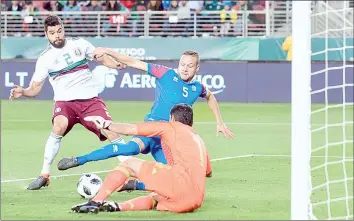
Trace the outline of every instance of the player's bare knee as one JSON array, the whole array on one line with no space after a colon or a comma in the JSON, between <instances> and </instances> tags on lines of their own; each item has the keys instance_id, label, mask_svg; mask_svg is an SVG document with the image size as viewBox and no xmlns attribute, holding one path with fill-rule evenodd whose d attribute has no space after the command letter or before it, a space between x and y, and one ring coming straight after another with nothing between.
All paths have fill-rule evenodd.
<instances>
[{"instance_id":1,"label":"player's bare knee","mask_svg":"<svg viewBox=\"0 0 354 221\"><path fill-rule=\"evenodd\" d=\"M140 148L140 152L143 152L145 150L145 146L143 142L142 143L141 139L134 137L136 138L131 139L133 140L130 140L138 144L139 148Z\"/></svg>"},{"instance_id":2,"label":"player's bare knee","mask_svg":"<svg viewBox=\"0 0 354 221\"><path fill-rule=\"evenodd\" d=\"M120 165L128 169L129 172L132 177L137 177L138 174L140 170L143 160L141 160L137 158L132 157L122 162Z\"/></svg>"},{"instance_id":3,"label":"player's bare knee","mask_svg":"<svg viewBox=\"0 0 354 221\"><path fill-rule=\"evenodd\" d=\"M114 167L114 170L123 172L127 177L128 177L132 176L131 173L130 169L123 165L121 164L123 163L119 164L115 169Z\"/></svg>"},{"instance_id":4,"label":"player's bare knee","mask_svg":"<svg viewBox=\"0 0 354 221\"><path fill-rule=\"evenodd\" d=\"M55 117L53 123L52 132L57 135L63 136L68 126L68 119L64 116L60 115L60 116Z\"/></svg>"}]
</instances>

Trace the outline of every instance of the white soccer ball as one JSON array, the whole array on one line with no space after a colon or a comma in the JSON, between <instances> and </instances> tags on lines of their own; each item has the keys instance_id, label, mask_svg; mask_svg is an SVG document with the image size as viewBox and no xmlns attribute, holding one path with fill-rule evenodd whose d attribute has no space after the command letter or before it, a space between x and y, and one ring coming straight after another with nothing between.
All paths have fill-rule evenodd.
<instances>
[{"instance_id":1,"label":"white soccer ball","mask_svg":"<svg viewBox=\"0 0 354 221\"><path fill-rule=\"evenodd\" d=\"M102 181L100 177L95 174L86 174L82 176L77 183L77 191L81 197L85 198L86 199L92 199L97 194L99 190L102 185Z\"/></svg>"}]
</instances>

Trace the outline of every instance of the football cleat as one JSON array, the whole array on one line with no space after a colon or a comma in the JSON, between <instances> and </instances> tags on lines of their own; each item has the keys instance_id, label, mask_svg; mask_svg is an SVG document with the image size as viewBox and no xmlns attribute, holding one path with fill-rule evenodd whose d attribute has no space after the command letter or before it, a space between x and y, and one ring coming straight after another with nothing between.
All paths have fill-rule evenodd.
<instances>
[{"instance_id":1,"label":"football cleat","mask_svg":"<svg viewBox=\"0 0 354 221\"><path fill-rule=\"evenodd\" d=\"M65 170L75 167L79 166L79 164L77 160L77 158L73 157L71 158L63 158L59 161L57 166L58 168L58 170Z\"/></svg>"},{"instance_id":2,"label":"football cleat","mask_svg":"<svg viewBox=\"0 0 354 221\"><path fill-rule=\"evenodd\" d=\"M98 213L102 205L101 203L96 202L92 201L88 201L88 202L76 205L71 208L72 211L78 213Z\"/></svg>"},{"instance_id":3,"label":"football cleat","mask_svg":"<svg viewBox=\"0 0 354 221\"><path fill-rule=\"evenodd\" d=\"M48 186L50 184L49 175L43 175L39 176L36 180L29 184L29 187L28 185L27 190L39 190L40 188Z\"/></svg>"}]
</instances>

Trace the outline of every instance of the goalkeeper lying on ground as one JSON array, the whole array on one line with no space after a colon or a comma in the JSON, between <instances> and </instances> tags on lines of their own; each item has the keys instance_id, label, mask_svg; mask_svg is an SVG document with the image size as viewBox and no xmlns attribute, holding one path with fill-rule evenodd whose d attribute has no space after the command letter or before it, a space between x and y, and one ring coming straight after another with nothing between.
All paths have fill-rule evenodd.
<instances>
[{"instance_id":1,"label":"goalkeeper lying on ground","mask_svg":"<svg viewBox=\"0 0 354 221\"><path fill-rule=\"evenodd\" d=\"M192 129L193 119L193 112L190 106L184 104L180 104L173 107L170 113L170 122L151 122L132 124L114 123L107 121L100 117L88 117L85 119L94 122L98 129L106 129L120 134L145 136L149 137L154 136L161 136L162 148L167 160L167 165L158 162L146 161L133 157L126 160L116 167L113 171L109 173L97 195L89 202L72 207L72 211L83 213L103 211L111 212L135 210L150 210L154 208L161 211L180 212L191 212L200 207L203 202L205 190L205 183L206 175L211 177L211 167L204 143L198 134ZM147 190L153 193L146 196L136 198L123 203L109 202L105 201L112 193L121 187L126 182L129 177L134 177L144 182Z\"/></svg>"}]
</instances>

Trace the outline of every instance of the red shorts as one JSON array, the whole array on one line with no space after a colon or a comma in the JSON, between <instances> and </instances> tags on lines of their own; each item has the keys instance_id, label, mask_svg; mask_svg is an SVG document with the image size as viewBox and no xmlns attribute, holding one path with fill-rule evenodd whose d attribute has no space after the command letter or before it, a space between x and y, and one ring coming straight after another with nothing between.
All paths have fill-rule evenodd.
<instances>
[{"instance_id":1,"label":"red shorts","mask_svg":"<svg viewBox=\"0 0 354 221\"><path fill-rule=\"evenodd\" d=\"M105 141L107 138L103 135L101 133L96 127L94 123L90 122L84 120L85 117L90 116L100 116L107 120L112 120L112 119L107 110L106 106L101 98L95 96L94 98L82 100L64 101L59 101L55 102L53 113L52 122L56 116L63 115L68 119L68 125L66 130L64 136L71 130L74 125L78 123L82 125L87 129L91 131L97 135L101 141Z\"/></svg>"},{"instance_id":2,"label":"red shorts","mask_svg":"<svg viewBox=\"0 0 354 221\"><path fill-rule=\"evenodd\" d=\"M194 184L193 181L183 168L179 168L173 167L156 162L145 161L142 166L139 173L138 178L140 180L145 184L146 190L148 190L158 194L159 195L158 200L157 210L175 212L180 213L193 211L201 206L204 198L204 191L200 192L194 188Z\"/></svg>"}]
</instances>

